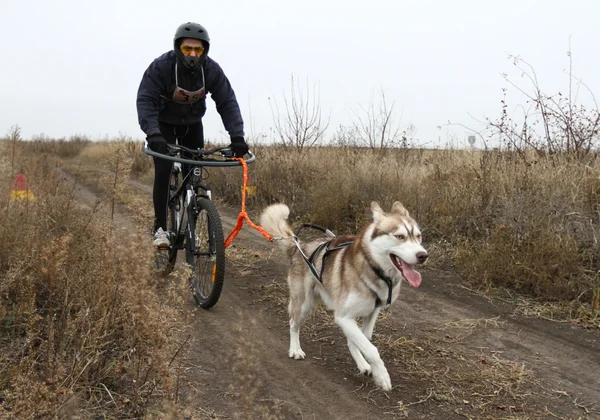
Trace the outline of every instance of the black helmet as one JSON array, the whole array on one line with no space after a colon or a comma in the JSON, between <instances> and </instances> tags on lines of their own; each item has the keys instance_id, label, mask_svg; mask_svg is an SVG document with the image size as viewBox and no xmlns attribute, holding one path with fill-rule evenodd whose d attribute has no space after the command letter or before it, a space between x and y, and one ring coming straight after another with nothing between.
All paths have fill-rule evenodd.
<instances>
[{"instance_id":1,"label":"black helmet","mask_svg":"<svg viewBox=\"0 0 600 420\"><path fill-rule=\"evenodd\" d=\"M201 65L208 53L210 45L210 39L207 30L200 24L192 22L188 22L180 25L177 29L174 36L174 51L178 60L188 68L196 68ZM190 38L202 41L205 49L202 55L197 59L184 56L179 47L183 38Z\"/></svg>"}]
</instances>

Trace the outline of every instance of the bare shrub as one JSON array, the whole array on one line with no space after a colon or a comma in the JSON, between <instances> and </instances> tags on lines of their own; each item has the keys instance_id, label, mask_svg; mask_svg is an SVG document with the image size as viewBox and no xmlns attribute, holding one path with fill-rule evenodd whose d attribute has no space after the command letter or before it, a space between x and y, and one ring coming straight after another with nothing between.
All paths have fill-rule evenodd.
<instances>
[{"instance_id":1,"label":"bare shrub","mask_svg":"<svg viewBox=\"0 0 600 420\"><path fill-rule=\"evenodd\" d=\"M291 76L289 99L285 93L283 99L285 110L280 110L276 100L273 100L274 105L271 109L275 129L282 145L294 148L300 152L309 149L322 140L325 132L329 124L329 118L323 119L318 88L314 86L310 88L307 80L305 92L303 91L298 82Z\"/></svg>"},{"instance_id":2,"label":"bare shrub","mask_svg":"<svg viewBox=\"0 0 600 420\"><path fill-rule=\"evenodd\" d=\"M144 153L144 141L135 141L130 138L124 138L120 141L124 142L124 147L123 151L131 161L131 173L135 175L143 175L152 170L153 166L152 158L148 155Z\"/></svg>"},{"instance_id":3,"label":"bare shrub","mask_svg":"<svg viewBox=\"0 0 600 420\"><path fill-rule=\"evenodd\" d=\"M21 127L17 124L13 125L13 127L12 125L7 134L7 140L14 141L22 140L21 139L21 131L22 131Z\"/></svg>"},{"instance_id":4,"label":"bare shrub","mask_svg":"<svg viewBox=\"0 0 600 420\"><path fill-rule=\"evenodd\" d=\"M416 128L412 124L403 128L401 122L402 116L398 117L396 113L396 101L389 102L383 89L381 89L379 99L376 101L372 92L371 99L366 107L360 105L360 111L354 111L355 122L353 122L354 132L357 136L361 144L374 150L383 150L390 147L401 147L405 148L409 146L409 136L413 136L416 132Z\"/></svg>"},{"instance_id":5,"label":"bare shrub","mask_svg":"<svg viewBox=\"0 0 600 420\"><path fill-rule=\"evenodd\" d=\"M7 139L10 143L10 149L11 149L10 153L11 157L10 167L10 171L11 177L15 172L15 155L17 148L17 143L21 141L21 127L18 125L13 125L10 129L8 133L8 137Z\"/></svg>"},{"instance_id":6,"label":"bare shrub","mask_svg":"<svg viewBox=\"0 0 600 420\"><path fill-rule=\"evenodd\" d=\"M343 125L339 125L333 135L331 143L332 146L341 147L363 147L359 133L357 129L354 125L348 126Z\"/></svg>"},{"instance_id":7,"label":"bare shrub","mask_svg":"<svg viewBox=\"0 0 600 420\"><path fill-rule=\"evenodd\" d=\"M506 73L502 76L514 89L525 97L526 103L520 106L522 116L513 119L508 112L507 89L504 89L501 114L495 121L488 121L493 133L499 135L504 147L510 150L516 150L524 158L523 151L530 147L540 155L547 153L552 155L563 152L578 159L590 158L590 153L596 151L598 147L600 122L600 111L594 95L584 83L573 74L572 54L570 48L567 54L569 59L568 84L565 92L547 93L543 90L534 67L518 56L509 56L515 66L520 72L522 77L529 82L529 86L524 87L511 80ZM577 102L581 88L587 93L593 105L591 108Z\"/></svg>"}]
</instances>

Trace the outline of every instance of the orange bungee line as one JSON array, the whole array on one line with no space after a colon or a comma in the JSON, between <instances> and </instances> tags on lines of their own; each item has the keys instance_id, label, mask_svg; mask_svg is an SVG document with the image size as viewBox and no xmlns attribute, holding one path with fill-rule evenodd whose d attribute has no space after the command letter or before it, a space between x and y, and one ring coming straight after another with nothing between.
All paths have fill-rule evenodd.
<instances>
[{"instance_id":1,"label":"orange bungee line","mask_svg":"<svg viewBox=\"0 0 600 420\"><path fill-rule=\"evenodd\" d=\"M243 177L242 200L242 209L237 219L237 223L233 230L229 234L225 240L225 247L228 247L235 238L241 229L243 225L245 219L249 225L261 233L267 240L271 241L273 240L272 236L259 226L253 223L250 219L246 211L246 191L248 179L248 171L247 164L243 158L233 158L240 162L243 168Z\"/></svg>"}]
</instances>

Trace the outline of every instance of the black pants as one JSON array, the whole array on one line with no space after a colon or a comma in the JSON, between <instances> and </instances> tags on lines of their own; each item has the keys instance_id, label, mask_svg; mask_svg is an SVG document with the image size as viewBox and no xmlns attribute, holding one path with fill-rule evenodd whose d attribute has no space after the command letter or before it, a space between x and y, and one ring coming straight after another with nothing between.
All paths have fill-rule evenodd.
<instances>
[{"instance_id":1,"label":"black pants","mask_svg":"<svg viewBox=\"0 0 600 420\"><path fill-rule=\"evenodd\" d=\"M154 232L161 226L165 231L167 228L167 204L170 174L173 162L164 159L153 157L155 172L154 176L153 197L155 219L154 222ZM194 125L186 126L172 125L160 123L159 127L162 135L169 144L179 144L186 147L195 149L204 147L203 126L201 122Z\"/></svg>"}]
</instances>

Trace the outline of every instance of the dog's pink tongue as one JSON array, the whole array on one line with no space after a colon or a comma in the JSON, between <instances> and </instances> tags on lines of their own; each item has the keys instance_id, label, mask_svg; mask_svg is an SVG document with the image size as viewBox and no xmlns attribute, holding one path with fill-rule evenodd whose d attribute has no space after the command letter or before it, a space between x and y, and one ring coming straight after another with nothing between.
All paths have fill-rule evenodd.
<instances>
[{"instance_id":1,"label":"dog's pink tongue","mask_svg":"<svg viewBox=\"0 0 600 420\"><path fill-rule=\"evenodd\" d=\"M422 279L421 274L414 270L412 265L408 264L401 260L402 266L402 272L405 278L412 287L419 287Z\"/></svg>"}]
</instances>

